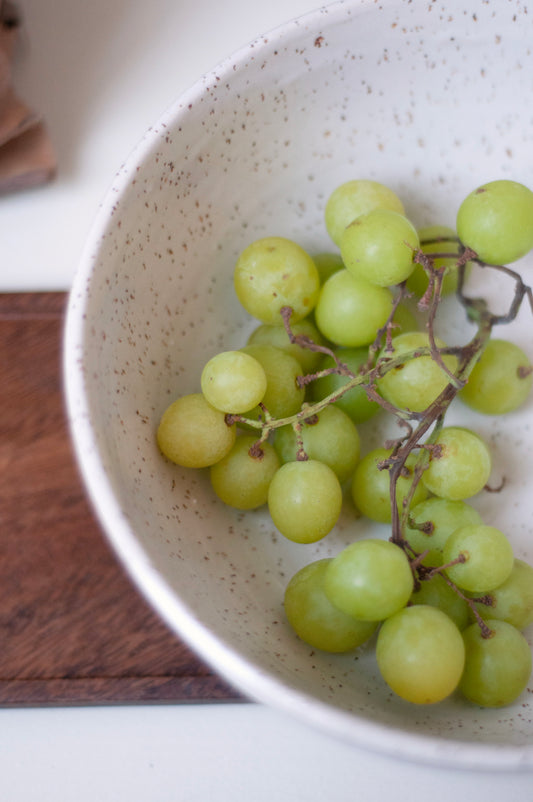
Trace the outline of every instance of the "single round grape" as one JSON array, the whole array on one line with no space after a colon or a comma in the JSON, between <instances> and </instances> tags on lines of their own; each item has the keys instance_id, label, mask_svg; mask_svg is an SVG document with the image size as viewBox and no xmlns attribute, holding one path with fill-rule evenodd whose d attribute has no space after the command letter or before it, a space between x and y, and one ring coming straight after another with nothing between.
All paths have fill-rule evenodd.
<instances>
[{"instance_id":1,"label":"single round grape","mask_svg":"<svg viewBox=\"0 0 533 802\"><path fill-rule=\"evenodd\" d=\"M356 278L344 268L332 275L322 286L315 312L315 321L323 336L334 344L349 347L355 347L367 345L374 341L378 329L386 323L392 308L392 295L389 289L371 284Z\"/></svg>"},{"instance_id":2,"label":"single round grape","mask_svg":"<svg viewBox=\"0 0 533 802\"><path fill-rule=\"evenodd\" d=\"M377 628L377 622L361 621L345 614L331 603L325 594L323 586L325 573L332 558L326 558L314 562L299 570L290 580L285 591L284 602L285 613L292 628L301 639L311 646L328 652L339 653L350 651L361 645L371 637Z\"/></svg>"},{"instance_id":3,"label":"single round grape","mask_svg":"<svg viewBox=\"0 0 533 802\"><path fill-rule=\"evenodd\" d=\"M420 242L420 247L423 253L429 256L439 253L448 253L456 255L452 257L437 257L432 260L434 268L443 272L443 277L441 289L441 295L446 296L455 292L458 285L458 274L457 261L460 251L460 245L455 231L451 228L440 225L434 225L417 230ZM428 288L429 278L422 265L417 264L407 281L407 289L421 298Z\"/></svg>"},{"instance_id":4,"label":"single round grape","mask_svg":"<svg viewBox=\"0 0 533 802\"><path fill-rule=\"evenodd\" d=\"M502 584L510 575L514 561L513 549L507 537L497 528L482 524L471 524L458 529L450 535L443 548L444 566L462 556L466 561L446 567L446 574L458 587L471 592L481 592L490 591Z\"/></svg>"},{"instance_id":5,"label":"single round grape","mask_svg":"<svg viewBox=\"0 0 533 802\"><path fill-rule=\"evenodd\" d=\"M469 429L458 427L446 427L441 430L435 442L440 448L440 455L433 450L429 464L422 477L423 483L430 492L441 497L454 500L461 500L472 497L482 490L487 483L491 472L491 456L488 447L481 437Z\"/></svg>"},{"instance_id":6,"label":"single round grape","mask_svg":"<svg viewBox=\"0 0 533 802\"><path fill-rule=\"evenodd\" d=\"M296 358L300 365L304 374L312 373L316 371L322 356L320 352L303 347L296 343L291 343L287 332L283 326L260 324L249 336L247 345L270 345L281 349ZM301 335L307 337L317 345L321 346L325 344L324 339L311 319L305 318L291 325L291 330L294 335Z\"/></svg>"},{"instance_id":7,"label":"single round grape","mask_svg":"<svg viewBox=\"0 0 533 802\"><path fill-rule=\"evenodd\" d=\"M444 577L438 573L429 579L420 582L420 587L413 592L410 600L410 604L415 605L426 605L438 608L443 612L453 621L460 631L464 630L471 622L469 605L453 588L448 585Z\"/></svg>"},{"instance_id":8,"label":"single round grape","mask_svg":"<svg viewBox=\"0 0 533 802\"><path fill-rule=\"evenodd\" d=\"M276 528L289 540L299 543L313 543L325 537L334 527L340 515L342 504L342 489L336 474L326 465L316 460L288 462L281 466L272 479L268 494L268 504L270 515Z\"/></svg>"},{"instance_id":9,"label":"single round grape","mask_svg":"<svg viewBox=\"0 0 533 802\"><path fill-rule=\"evenodd\" d=\"M283 325L280 309L286 306L293 308L292 322L296 322L311 312L317 301L320 284L318 272L312 257L296 243L281 237L267 237L253 242L241 253L236 264L234 274L234 284L237 297L244 308L254 317L265 323L273 325Z\"/></svg>"},{"instance_id":10,"label":"single round grape","mask_svg":"<svg viewBox=\"0 0 533 802\"><path fill-rule=\"evenodd\" d=\"M161 451L169 460L183 467L199 468L208 467L216 463L228 453L234 444L236 436L235 426L227 426L225 419L225 414L211 406L201 392L183 396L174 401L164 412L159 423L156 436L158 445Z\"/></svg>"},{"instance_id":11,"label":"single round grape","mask_svg":"<svg viewBox=\"0 0 533 802\"><path fill-rule=\"evenodd\" d=\"M217 409L224 412L238 414L246 412L253 408L262 400L267 388L267 380L265 372L261 364L251 356L240 351L227 351L219 353L210 359L203 368L201 376L201 389L208 402Z\"/></svg>"},{"instance_id":12,"label":"single round grape","mask_svg":"<svg viewBox=\"0 0 533 802\"><path fill-rule=\"evenodd\" d=\"M299 411L304 400L305 390L297 385L297 378L304 373L300 364L292 355L277 347L268 345L247 345L240 350L251 356L259 362L263 368L267 378L267 387L263 397L262 402L270 414L276 418L281 418L295 414ZM263 413L261 409L255 408L247 412L246 417L257 420Z\"/></svg>"},{"instance_id":13,"label":"single round grape","mask_svg":"<svg viewBox=\"0 0 533 802\"><path fill-rule=\"evenodd\" d=\"M523 350L514 343L498 339L490 339L473 369L465 386L458 395L468 406L481 413L492 415L506 414L520 407L526 400L530 393L533 380L533 366Z\"/></svg>"},{"instance_id":14,"label":"single round grape","mask_svg":"<svg viewBox=\"0 0 533 802\"><path fill-rule=\"evenodd\" d=\"M398 408L415 412L422 412L434 402L450 382L450 377L431 355L420 355L407 360L399 365L388 370L378 381L378 390L385 399ZM381 358L386 357L397 358L430 346L429 336L422 332L409 332L393 337L392 343L395 351L391 354L381 351ZM452 373L457 367L457 358L452 355L442 355L442 361ZM438 349L446 348L446 344L438 338L434 338Z\"/></svg>"},{"instance_id":15,"label":"single round grape","mask_svg":"<svg viewBox=\"0 0 533 802\"><path fill-rule=\"evenodd\" d=\"M328 198L325 209L325 220L327 231L335 244L340 245L341 237L344 230L354 219L377 208L390 209L399 213L404 214L403 203L397 195L385 185L372 180L356 179L344 183L337 187Z\"/></svg>"},{"instance_id":16,"label":"single round grape","mask_svg":"<svg viewBox=\"0 0 533 802\"><path fill-rule=\"evenodd\" d=\"M480 186L466 197L459 207L456 224L458 234L463 244L475 251L481 260L493 264L503 265L513 262L528 253L533 247L533 192L523 184L508 180L496 180Z\"/></svg>"},{"instance_id":17,"label":"single round grape","mask_svg":"<svg viewBox=\"0 0 533 802\"><path fill-rule=\"evenodd\" d=\"M419 247L418 235L412 223L403 215L387 209L376 209L357 218L349 224L342 235L340 245L342 259L347 270L357 278L382 287L387 287L398 284L410 276L414 268L414 253Z\"/></svg>"},{"instance_id":18,"label":"single round grape","mask_svg":"<svg viewBox=\"0 0 533 802\"><path fill-rule=\"evenodd\" d=\"M462 500L452 500L435 497L431 497L421 502L411 509L409 519L418 526L426 525L426 530L411 526L407 526L405 530L405 537L412 549L420 554L429 549L428 559L423 562L429 565L440 565L443 561L442 555L444 546L451 534L460 527L471 524L482 524L482 518L477 510Z\"/></svg>"},{"instance_id":19,"label":"single round grape","mask_svg":"<svg viewBox=\"0 0 533 802\"><path fill-rule=\"evenodd\" d=\"M329 406L302 423L301 435L305 453L311 459L317 460L326 464L334 471L341 483L352 475L360 455L360 438L356 426L348 416L341 410L333 406ZM296 460L298 455L298 446L296 434L293 426L287 425L276 430L274 438L274 446L282 462L288 462Z\"/></svg>"},{"instance_id":20,"label":"single round grape","mask_svg":"<svg viewBox=\"0 0 533 802\"><path fill-rule=\"evenodd\" d=\"M342 395L333 405L345 412L355 423L361 423L369 419L377 413L381 408L377 402L369 399L363 385L358 385ZM327 396L340 390L350 380L349 376L332 373L312 382L309 389L313 400L319 401ZM334 348L333 352L348 368L356 377L361 367L367 363L369 355L367 346L359 348ZM335 367L335 360L332 356L325 354L317 367L317 372Z\"/></svg>"},{"instance_id":21,"label":"single round grape","mask_svg":"<svg viewBox=\"0 0 533 802\"><path fill-rule=\"evenodd\" d=\"M390 489L390 473L388 469L380 469L379 464L391 456L391 450L383 448L376 448L365 455L360 461L356 467L351 487L351 494L356 507L361 513L372 520L384 523L390 523L392 519ZM401 475L398 479L396 486L396 495L398 506L401 512L403 502L410 491L413 479L413 470L417 460L416 454L410 454L407 459L405 465L405 472L410 475ZM412 508L427 497L427 491L422 482L418 482L411 503Z\"/></svg>"},{"instance_id":22,"label":"single round grape","mask_svg":"<svg viewBox=\"0 0 533 802\"><path fill-rule=\"evenodd\" d=\"M478 624L473 624L463 632L465 647L465 666L459 687L464 696L473 703L485 707L501 707L509 705L519 697L527 686L531 674L532 664L531 651L527 641L520 631L506 622L492 619L485 619L492 633L491 637L485 639Z\"/></svg>"},{"instance_id":23,"label":"single round grape","mask_svg":"<svg viewBox=\"0 0 533 802\"><path fill-rule=\"evenodd\" d=\"M401 610L382 624L377 639L376 656L379 669L385 681L399 697L416 704L432 704L442 701L455 691L461 678L465 662L465 649L462 637L457 627L445 613L432 606L416 605Z\"/></svg>"},{"instance_id":24,"label":"single round grape","mask_svg":"<svg viewBox=\"0 0 533 802\"><path fill-rule=\"evenodd\" d=\"M323 284L331 275L344 267L340 253L335 253L326 252L313 255L313 259L317 268L319 275L321 284Z\"/></svg>"},{"instance_id":25,"label":"single round grape","mask_svg":"<svg viewBox=\"0 0 533 802\"><path fill-rule=\"evenodd\" d=\"M476 608L483 618L488 616L493 619L503 620L521 630L533 623L533 567L521 559L515 558L512 570L508 578L499 586L487 594L491 604L476 602Z\"/></svg>"},{"instance_id":26,"label":"single round grape","mask_svg":"<svg viewBox=\"0 0 533 802\"><path fill-rule=\"evenodd\" d=\"M413 589L413 577L409 561L402 549L392 542L378 539L367 539L357 541L344 548L330 563L324 576L324 589L327 596L334 605L347 614L361 620L374 621L382 621L407 605Z\"/></svg>"},{"instance_id":27,"label":"single round grape","mask_svg":"<svg viewBox=\"0 0 533 802\"><path fill-rule=\"evenodd\" d=\"M210 477L212 486L216 494L226 505L243 510L254 509L266 504L268 497L268 490L271 480L280 466L280 460L273 446L267 442L262 443L259 453L249 451L257 441L256 435L238 435L232 450L210 469Z\"/></svg>"}]
</instances>

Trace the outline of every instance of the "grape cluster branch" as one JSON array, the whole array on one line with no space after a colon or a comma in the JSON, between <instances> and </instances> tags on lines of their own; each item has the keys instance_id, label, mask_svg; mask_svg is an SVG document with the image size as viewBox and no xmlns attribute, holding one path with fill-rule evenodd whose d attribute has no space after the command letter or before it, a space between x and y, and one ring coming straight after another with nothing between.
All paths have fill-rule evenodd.
<instances>
[{"instance_id":1,"label":"grape cluster branch","mask_svg":"<svg viewBox=\"0 0 533 802\"><path fill-rule=\"evenodd\" d=\"M509 323L515 319L525 299L533 312L533 292L517 272L506 266L484 263L473 250L464 247L457 239L457 250L453 252L442 251L429 255L420 248L413 253L413 261L422 267L428 279L428 287L418 302L418 309L425 314L429 345L400 355L395 354L394 344L395 314L401 302L410 295L405 281L397 286L389 316L368 348L368 358L355 375L331 348L316 343L306 335L294 333L291 328L292 308L283 306L281 313L283 324L290 342L308 350L326 355L334 361L331 367L298 377L297 383L302 388L323 377L334 374L346 377L346 383L319 401L304 404L297 414L275 419L262 404L257 419L234 415L226 415L228 425L239 422L259 431L259 439L252 448L258 450L272 432L289 424L295 430L298 460L307 460L302 434L303 423L314 419L325 408L356 387L363 387L368 397L395 418L403 433L395 440L386 444L391 450L390 456L379 465L380 469L389 471L392 524L390 540L398 545L406 552L412 568L416 586L438 574L468 603L486 638L492 634L478 611L473 600L466 597L443 571L445 566L429 567L423 564L425 554L418 554L410 547L405 529L413 524L409 511L414 494L430 459L439 459L439 447L436 442L448 409L460 390L464 387L472 370L492 333L494 326ZM450 380L438 397L422 412L399 408L383 397L378 390L378 382L388 371L402 367L411 360L430 355ZM465 309L469 319L476 324L476 333L465 345L453 347L438 347L435 335L435 323L441 301L445 268L435 266L437 260L454 260L457 273L456 297ZM470 263L484 270L494 270L513 279L514 293L508 309L502 314L493 314L484 298L467 296L464 289L466 268ZM406 475L412 477L409 492L399 501L398 479ZM457 361L456 370L451 370L442 359L446 355L454 355ZM417 455L413 466L407 468L407 460L413 454ZM416 525L425 531L427 522ZM442 238L434 238L430 242L439 242Z\"/></svg>"}]
</instances>

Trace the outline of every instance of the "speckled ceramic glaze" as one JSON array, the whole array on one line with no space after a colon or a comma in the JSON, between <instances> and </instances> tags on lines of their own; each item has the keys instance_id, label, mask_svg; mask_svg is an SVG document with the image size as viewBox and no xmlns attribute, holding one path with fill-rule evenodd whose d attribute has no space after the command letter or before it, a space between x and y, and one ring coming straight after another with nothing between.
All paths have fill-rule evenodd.
<instances>
[{"instance_id":1,"label":"speckled ceramic glaze","mask_svg":"<svg viewBox=\"0 0 533 802\"><path fill-rule=\"evenodd\" d=\"M224 507L211 492L208 475L168 464L157 451L154 435L161 413L176 396L198 390L202 366L218 349L242 346L255 323L237 306L231 273L240 250L260 235L292 237L311 252L332 249L323 224L324 201L338 184L355 176L381 180L399 193L414 224L454 224L457 207L465 194L486 180L508 177L533 185L533 8L515 0L385 0L337 3L290 23L253 42L205 76L156 123L118 173L98 215L72 290L66 328L65 373L73 436L87 488L107 536L139 588L168 624L223 676L250 697L274 705L359 746L408 759L453 766L497 768L533 767L533 685L511 708L485 711L454 698L438 706L413 707L392 696L378 675L372 647L341 657L316 653L294 637L285 621L282 602L286 582L299 567L321 556L333 555L358 536L388 536L387 528L352 518L348 507L335 531L317 545L298 546L278 535L264 510L243 514ZM508 532L518 556L533 559L531 404L505 421L462 412L452 419L473 427L488 439L494 452L494 483L505 474L507 485L500 494L484 493L473 502L490 522ZM531 352L532 342L523 320L513 326L513 338ZM377 433L372 425L361 433L365 447L376 441ZM454 340L456 323L444 334Z\"/></svg>"}]
</instances>

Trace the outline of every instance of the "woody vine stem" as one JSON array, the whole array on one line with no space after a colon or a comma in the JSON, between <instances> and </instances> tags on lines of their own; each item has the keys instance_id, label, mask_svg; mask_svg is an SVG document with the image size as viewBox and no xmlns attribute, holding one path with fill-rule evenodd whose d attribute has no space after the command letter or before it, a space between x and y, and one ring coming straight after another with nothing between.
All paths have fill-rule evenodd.
<instances>
[{"instance_id":1,"label":"woody vine stem","mask_svg":"<svg viewBox=\"0 0 533 802\"><path fill-rule=\"evenodd\" d=\"M506 266L489 264L480 260L476 253L459 242L459 252L425 254L420 248L414 252L414 262L422 267L428 277L428 288L418 303L419 310L425 313L429 346L399 356L394 353L393 339L395 324L393 319L399 304L410 295L405 282L399 285L388 319L369 348L368 360L355 375L329 347L317 344L305 335L294 335L290 323L292 309L285 306L281 311L283 322L291 343L313 351L329 355L334 361L334 366L318 372L298 377L300 387L333 373L347 377L347 383L321 400L311 404L305 403L296 415L274 419L263 405L260 420L246 418L241 415L226 415L227 424L239 422L259 431L259 436L251 451L256 457L261 455L261 445L275 429L289 425L294 428L298 444L297 459L307 460L301 436L302 422L310 422L319 412L357 386L362 386L369 398L395 417L403 433L395 440L385 444L392 452L380 465L380 469L389 470L392 528L390 540L400 546L407 554L413 571L415 586L439 573L470 606L486 638L492 634L479 614L472 600L465 597L443 571L447 566L429 567L421 564L426 554L414 552L405 536L406 525L425 527L409 519L409 509L414 493L431 456L439 458L439 446L435 444L450 405L464 385L495 326L509 323L515 319L525 300L533 313L533 291L522 279L519 273ZM389 371L404 365L411 360L429 354L448 376L448 383L438 397L423 412L414 412L396 407L379 394L376 383ZM434 267L437 259L455 260L458 278L456 296L471 321L476 324L475 334L465 345L441 348L437 346L434 331L435 320L442 296L444 269ZM465 268L468 263L476 265L483 270L499 271L514 282L514 294L506 312L498 315L491 311L485 299L465 295ZM414 452L416 456L410 490L398 505L397 480L406 473L406 460ZM455 355L458 367L452 373L443 361L444 355ZM436 238L421 244L436 243L443 240ZM422 441L431 429L428 439Z\"/></svg>"}]
</instances>

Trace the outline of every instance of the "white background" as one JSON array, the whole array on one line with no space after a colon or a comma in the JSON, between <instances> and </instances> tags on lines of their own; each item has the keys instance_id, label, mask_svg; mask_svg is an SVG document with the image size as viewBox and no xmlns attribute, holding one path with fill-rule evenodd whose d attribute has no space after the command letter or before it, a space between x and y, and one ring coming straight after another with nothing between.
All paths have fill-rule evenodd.
<instances>
[{"instance_id":1,"label":"white background","mask_svg":"<svg viewBox=\"0 0 533 802\"><path fill-rule=\"evenodd\" d=\"M240 46L273 27L315 7L311 0L173 0L90 0L18 0L24 17L24 33L15 64L14 82L22 98L45 115L58 157L58 178L47 187L0 198L0 291L35 290L68 290L97 207L118 168L147 129L182 91ZM397 762L349 747L258 704L221 704L49 709L0 709L0 798L14 802L47 802L128 800L190 802L272 802L379 801L409 802L450 800L532 802L533 774L485 774L447 771Z\"/></svg>"}]
</instances>

